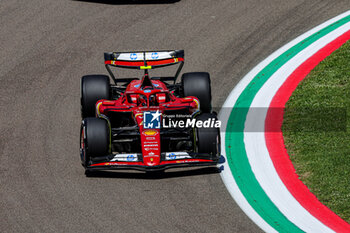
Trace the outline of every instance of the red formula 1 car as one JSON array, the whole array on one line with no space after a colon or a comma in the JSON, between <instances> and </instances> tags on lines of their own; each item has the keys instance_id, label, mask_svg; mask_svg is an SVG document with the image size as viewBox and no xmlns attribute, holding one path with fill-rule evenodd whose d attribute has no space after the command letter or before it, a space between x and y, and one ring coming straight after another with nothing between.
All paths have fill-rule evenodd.
<instances>
[{"instance_id":1,"label":"red formula 1 car","mask_svg":"<svg viewBox=\"0 0 350 233\"><path fill-rule=\"evenodd\" d=\"M81 159L87 175L94 170L125 169L133 169L147 171L153 171L176 167L195 166L205 166L217 164L220 156L220 121L217 120L216 113L211 111L211 96L210 75L205 72L184 73L180 83L175 83L184 63L184 50L175 50L173 51L136 52L121 52L105 53L105 66L115 84L110 84L110 76L102 75L91 75L83 76L81 80L81 109L82 119L80 146ZM116 78L110 67L116 67L145 70L142 78ZM149 76L149 70L176 64L180 65L174 77L153 77Z\"/></svg>"}]
</instances>

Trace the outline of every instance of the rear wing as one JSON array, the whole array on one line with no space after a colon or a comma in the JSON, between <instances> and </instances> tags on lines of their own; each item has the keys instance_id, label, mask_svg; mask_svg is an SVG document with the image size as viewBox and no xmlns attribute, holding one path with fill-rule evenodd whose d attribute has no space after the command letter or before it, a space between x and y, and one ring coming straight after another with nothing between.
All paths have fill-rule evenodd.
<instances>
[{"instance_id":1,"label":"rear wing","mask_svg":"<svg viewBox=\"0 0 350 233\"><path fill-rule=\"evenodd\" d=\"M105 67L106 65L107 70L113 79L115 83L120 82L127 82L132 79L116 79L113 73L110 68L110 66L124 68L144 70L145 74L148 74L148 70L168 66L178 64L180 64L174 77L163 77L169 80L173 80L175 85L176 80L180 73L184 63L184 50L164 50L160 51L143 51L121 52L108 52L104 53Z\"/></svg>"},{"instance_id":2,"label":"rear wing","mask_svg":"<svg viewBox=\"0 0 350 233\"><path fill-rule=\"evenodd\" d=\"M134 69L152 69L172 65L182 62L184 62L184 50L173 50L169 51L151 51L129 52L116 52L104 53L105 63L107 65L118 67Z\"/></svg>"}]
</instances>

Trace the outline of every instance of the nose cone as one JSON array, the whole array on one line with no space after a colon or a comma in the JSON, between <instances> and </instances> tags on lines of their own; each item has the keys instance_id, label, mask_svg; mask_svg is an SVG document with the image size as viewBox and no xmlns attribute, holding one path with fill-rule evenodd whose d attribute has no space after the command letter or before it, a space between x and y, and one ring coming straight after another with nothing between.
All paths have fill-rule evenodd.
<instances>
[{"instance_id":1,"label":"nose cone","mask_svg":"<svg viewBox=\"0 0 350 233\"><path fill-rule=\"evenodd\" d=\"M147 112L140 112L137 114L135 114L139 127L141 139L141 144L143 159L143 163L147 166L156 166L160 164L161 145L160 136L160 131L159 127L148 127L144 128L144 126L147 122L148 121L153 122L153 118L160 118L161 112L158 110L153 112L148 112L151 114L144 114ZM152 119L147 119L150 118Z\"/></svg>"},{"instance_id":2,"label":"nose cone","mask_svg":"<svg viewBox=\"0 0 350 233\"><path fill-rule=\"evenodd\" d=\"M160 150L156 150L148 151L142 150L144 151L143 156L143 161L146 166L156 166L160 164L160 153L158 151ZM147 146L146 148L143 149L147 149Z\"/></svg>"},{"instance_id":3,"label":"nose cone","mask_svg":"<svg viewBox=\"0 0 350 233\"><path fill-rule=\"evenodd\" d=\"M143 129L141 133L141 142L143 158L143 161L146 166L156 166L160 164L160 155L161 151L160 138L160 130L158 129Z\"/></svg>"},{"instance_id":4,"label":"nose cone","mask_svg":"<svg viewBox=\"0 0 350 233\"><path fill-rule=\"evenodd\" d=\"M160 159L154 158L149 158L148 160L144 161L145 165L148 166L155 166L159 165L160 161Z\"/></svg>"}]
</instances>

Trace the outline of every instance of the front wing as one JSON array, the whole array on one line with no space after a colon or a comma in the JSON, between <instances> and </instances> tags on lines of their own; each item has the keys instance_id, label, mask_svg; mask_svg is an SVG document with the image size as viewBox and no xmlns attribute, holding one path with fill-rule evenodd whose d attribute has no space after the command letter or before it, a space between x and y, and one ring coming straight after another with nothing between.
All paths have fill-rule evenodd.
<instances>
[{"instance_id":1,"label":"front wing","mask_svg":"<svg viewBox=\"0 0 350 233\"><path fill-rule=\"evenodd\" d=\"M111 155L101 158L97 161L92 161L92 163L86 167L86 170L123 170L127 169L145 171L158 171L167 169L172 168L189 167L208 166L217 165L220 159L218 158L213 159L211 155L207 154L202 154L192 153L185 157L180 155L179 158L169 158L169 153L161 153L161 161L158 165L152 166L145 165L142 160L142 155L138 154L135 154L135 161L116 161L117 155Z\"/></svg>"}]
</instances>

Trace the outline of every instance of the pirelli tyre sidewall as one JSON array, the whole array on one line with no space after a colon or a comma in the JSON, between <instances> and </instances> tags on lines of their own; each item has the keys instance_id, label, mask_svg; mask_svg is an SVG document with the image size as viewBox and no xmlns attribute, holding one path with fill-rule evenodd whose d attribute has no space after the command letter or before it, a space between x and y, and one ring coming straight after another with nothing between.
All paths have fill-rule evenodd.
<instances>
[{"instance_id":1,"label":"pirelli tyre sidewall","mask_svg":"<svg viewBox=\"0 0 350 233\"><path fill-rule=\"evenodd\" d=\"M198 153L207 153L211 154L213 160L214 159L218 159L220 155L220 145L221 141L220 136L220 128L211 127L209 128L197 128L195 129L196 137L196 148ZM205 121L209 119L213 119L217 120L217 116L215 114L211 113L202 113L195 118L198 120Z\"/></svg>"},{"instance_id":2,"label":"pirelli tyre sidewall","mask_svg":"<svg viewBox=\"0 0 350 233\"><path fill-rule=\"evenodd\" d=\"M85 121L83 120L81 125L80 132L80 155L82 164L85 168L87 165L87 163L85 162L89 161L89 157L87 160L85 151L86 140L85 125Z\"/></svg>"},{"instance_id":3,"label":"pirelli tyre sidewall","mask_svg":"<svg viewBox=\"0 0 350 233\"><path fill-rule=\"evenodd\" d=\"M198 98L200 103L200 108L201 112L208 113L210 113L212 108L211 103L211 86L210 77L209 73L205 72L193 72L189 73L184 73L181 80L182 84L183 94L184 97L189 96L193 96Z\"/></svg>"},{"instance_id":4,"label":"pirelli tyre sidewall","mask_svg":"<svg viewBox=\"0 0 350 233\"><path fill-rule=\"evenodd\" d=\"M88 166L91 158L96 157L105 156L109 154L110 135L110 131L108 123L105 119L99 118L90 117L84 119L82 124L81 137L81 147L83 163L84 167Z\"/></svg>"},{"instance_id":5,"label":"pirelli tyre sidewall","mask_svg":"<svg viewBox=\"0 0 350 233\"><path fill-rule=\"evenodd\" d=\"M94 117L95 115L95 106L97 101L101 99L110 99L110 80L108 76L104 75L87 75L82 77L81 82L81 112L82 118L90 117Z\"/></svg>"}]
</instances>

